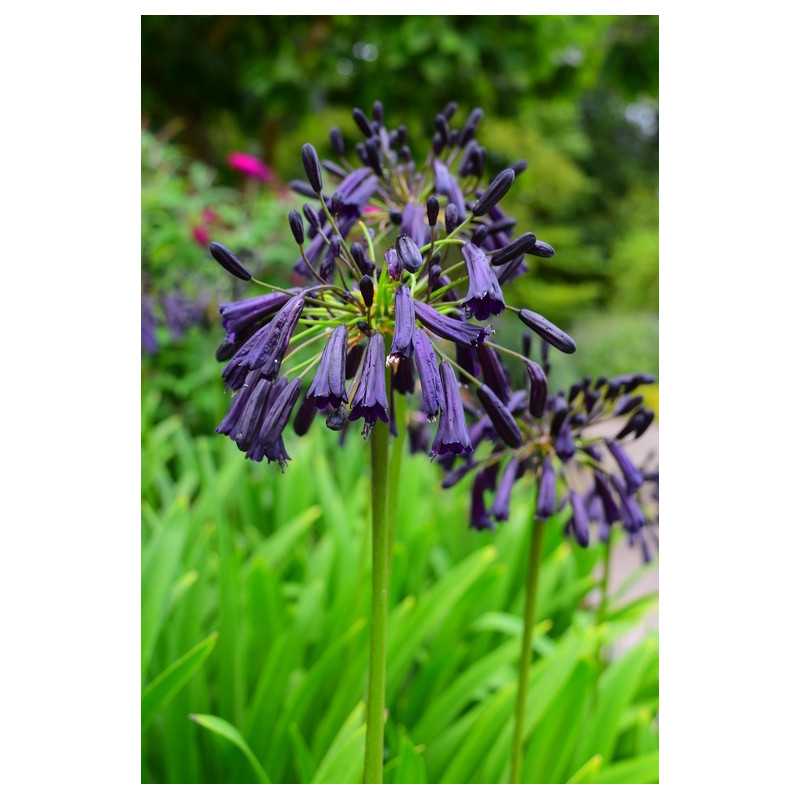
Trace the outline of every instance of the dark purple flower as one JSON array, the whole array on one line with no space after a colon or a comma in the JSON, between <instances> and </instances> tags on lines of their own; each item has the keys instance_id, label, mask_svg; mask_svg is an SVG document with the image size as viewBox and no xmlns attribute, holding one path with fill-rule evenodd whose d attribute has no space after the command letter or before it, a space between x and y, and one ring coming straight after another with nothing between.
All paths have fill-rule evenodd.
<instances>
[{"instance_id":1,"label":"dark purple flower","mask_svg":"<svg viewBox=\"0 0 800 800\"><path fill-rule=\"evenodd\" d=\"M414 357L420 381L422 401L421 409L429 421L433 420L438 412L444 409L444 391L441 379L436 356L427 334L415 327L413 335L413 347Z\"/></svg>"},{"instance_id":2,"label":"dark purple flower","mask_svg":"<svg viewBox=\"0 0 800 800\"><path fill-rule=\"evenodd\" d=\"M407 395L413 393L415 388L415 380L413 364L411 358L401 358L394 366L392 373L392 388L398 393ZM396 429L394 434L396 436Z\"/></svg>"},{"instance_id":3,"label":"dark purple flower","mask_svg":"<svg viewBox=\"0 0 800 800\"><path fill-rule=\"evenodd\" d=\"M314 378L308 391L308 397L314 400L316 407L321 410L327 408L335 408L346 400L345 369L347 338L347 329L346 325L340 325L333 330L325 346Z\"/></svg>"},{"instance_id":4,"label":"dark purple flower","mask_svg":"<svg viewBox=\"0 0 800 800\"><path fill-rule=\"evenodd\" d=\"M601 473L595 470L594 477L594 490L602 505L604 516L606 521L609 525L620 518L619 508L616 501L607 477Z\"/></svg>"},{"instance_id":5,"label":"dark purple flower","mask_svg":"<svg viewBox=\"0 0 800 800\"><path fill-rule=\"evenodd\" d=\"M457 208L454 204L450 203L446 206L445 213L445 228L447 233L449 234L459 225L459 213Z\"/></svg>"},{"instance_id":6,"label":"dark purple flower","mask_svg":"<svg viewBox=\"0 0 800 800\"><path fill-rule=\"evenodd\" d=\"M149 297L142 296L141 336L142 346L142 350L151 355L158 351L158 344L156 336L156 319L153 308L153 304Z\"/></svg>"},{"instance_id":7,"label":"dark purple flower","mask_svg":"<svg viewBox=\"0 0 800 800\"><path fill-rule=\"evenodd\" d=\"M336 155L340 157L345 155L346 149L343 135L341 131L338 127L332 127L329 133L329 137L331 145Z\"/></svg>"},{"instance_id":8,"label":"dark purple flower","mask_svg":"<svg viewBox=\"0 0 800 800\"><path fill-rule=\"evenodd\" d=\"M439 366L444 399L443 409L440 416L439 426L431 450L432 455L442 456L449 453L456 454L464 454L473 451L467 430L459 387L453 370L449 363L443 362Z\"/></svg>"},{"instance_id":9,"label":"dark purple flower","mask_svg":"<svg viewBox=\"0 0 800 800\"><path fill-rule=\"evenodd\" d=\"M480 344L477 348L477 354L484 381L504 403L508 403L511 397L511 390L506 371L497 352L491 347L485 344Z\"/></svg>"},{"instance_id":10,"label":"dark purple flower","mask_svg":"<svg viewBox=\"0 0 800 800\"><path fill-rule=\"evenodd\" d=\"M373 303L374 297L374 284L372 278L365 274L359 281L359 290L365 305L367 309L370 309Z\"/></svg>"},{"instance_id":11,"label":"dark purple flower","mask_svg":"<svg viewBox=\"0 0 800 800\"><path fill-rule=\"evenodd\" d=\"M365 422L364 432L366 436L378 420L388 423L389 419L386 391L385 358L385 351L383 337L380 333L376 333L370 337L365 354L361 373L357 389L353 398L349 420L363 418Z\"/></svg>"},{"instance_id":12,"label":"dark purple flower","mask_svg":"<svg viewBox=\"0 0 800 800\"><path fill-rule=\"evenodd\" d=\"M247 371L263 367L262 374L268 379L276 378L290 339L304 306L305 300L304 294L298 294L285 304L270 322L248 339L232 359L223 372L223 378L228 386L235 389L241 386Z\"/></svg>"},{"instance_id":13,"label":"dark purple flower","mask_svg":"<svg viewBox=\"0 0 800 800\"><path fill-rule=\"evenodd\" d=\"M502 473L500 478L492 507L490 512L495 519L499 521L507 520L509 516L510 501L511 493L514 484L518 477L519 465L519 461L513 456L508 462Z\"/></svg>"},{"instance_id":14,"label":"dark purple flower","mask_svg":"<svg viewBox=\"0 0 800 800\"><path fill-rule=\"evenodd\" d=\"M583 497L576 491L570 489L569 498L572 509L572 516L569 523L571 531L581 547L588 547L590 539L590 533L589 529L590 523L589 518Z\"/></svg>"},{"instance_id":15,"label":"dark purple flower","mask_svg":"<svg viewBox=\"0 0 800 800\"><path fill-rule=\"evenodd\" d=\"M635 466L625 451L622 445L613 440L606 439L605 443L609 451L617 463L623 475L628 495L634 494L643 483L643 478L640 472Z\"/></svg>"},{"instance_id":16,"label":"dark purple flower","mask_svg":"<svg viewBox=\"0 0 800 800\"><path fill-rule=\"evenodd\" d=\"M495 526L491 516L487 512L484 501L484 492L493 490L496 483L497 466L493 465L480 471L476 476L472 486L471 495L470 520L470 527L477 530L490 529Z\"/></svg>"},{"instance_id":17,"label":"dark purple flower","mask_svg":"<svg viewBox=\"0 0 800 800\"><path fill-rule=\"evenodd\" d=\"M548 320L542 315L527 309L521 309L518 314L521 321L548 343L563 352L570 354L575 352L576 348L575 342L571 337Z\"/></svg>"},{"instance_id":18,"label":"dark purple flower","mask_svg":"<svg viewBox=\"0 0 800 800\"><path fill-rule=\"evenodd\" d=\"M426 204L426 212L428 224L430 227L434 227L437 223L440 208L438 200L434 194L428 197Z\"/></svg>"},{"instance_id":19,"label":"dark purple flower","mask_svg":"<svg viewBox=\"0 0 800 800\"><path fill-rule=\"evenodd\" d=\"M562 424L559 430L554 446L559 459L563 462L569 461L574 455L576 451L570 424Z\"/></svg>"},{"instance_id":20,"label":"dark purple flower","mask_svg":"<svg viewBox=\"0 0 800 800\"><path fill-rule=\"evenodd\" d=\"M300 383L297 378L287 382L283 379L279 379L273 386L258 434L255 441L247 452L247 457L259 462L265 455L269 461L278 461L282 468L289 459L282 438L282 433L287 423L300 392Z\"/></svg>"},{"instance_id":21,"label":"dark purple flower","mask_svg":"<svg viewBox=\"0 0 800 800\"><path fill-rule=\"evenodd\" d=\"M473 347L482 342L493 333L493 329L487 326L483 327L470 324L439 313L435 309L423 302L414 300L414 305L416 316L424 326L440 337L469 347Z\"/></svg>"},{"instance_id":22,"label":"dark purple flower","mask_svg":"<svg viewBox=\"0 0 800 800\"><path fill-rule=\"evenodd\" d=\"M645 524L645 519L640 507L633 496L628 494L627 488L616 475L612 475L611 479L618 494L620 502L619 509L621 522L626 531L631 534L637 533Z\"/></svg>"},{"instance_id":23,"label":"dark purple flower","mask_svg":"<svg viewBox=\"0 0 800 800\"><path fill-rule=\"evenodd\" d=\"M399 280L402 272L402 266L396 250L397 249L391 248L384 251L384 259L387 265L387 270L390 277L395 281Z\"/></svg>"},{"instance_id":24,"label":"dark purple flower","mask_svg":"<svg viewBox=\"0 0 800 800\"><path fill-rule=\"evenodd\" d=\"M304 242L304 225L301 215L294 209L288 213L288 219L292 235L298 245L302 245Z\"/></svg>"},{"instance_id":25,"label":"dark purple flower","mask_svg":"<svg viewBox=\"0 0 800 800\"><path fill-rule=\"evenodd\" d=\"M353 378L356 374L365 348L363 344L356 344L348 351L345 366L345 376L348 380Z\"/></svg>"},{"instance_id":26,"label":"dark purple flower","mask_svg":"<svg viewBox=\"0 0 800 800\"><path fill-rule=\"evenodd\" d=\"M547 243L541 240L538 240L526 251L535 256L548 258L555 255L555 251L553 247Z\"/></svg>"},{"instance_id":27,"label":"dark purple flower","mask_svg":"<svg viewBox=\"0 0 800 800\"><path fill-rule=\"evenodd\" d=\"M536 515L537 519L547 519L555 513L556 507L556 475L549 458L543 458L541 476L539 480L537 496Z\"/></svg>"},{"instance_id":28,"label":"dark purple flower","mask_svg":"<svg viewBox=\"0 0 800 800\"><path fill-rule=\"evenodd\" d=\"M469 278L469 291L463 303L478 320L485 320L491 315L500 314L505 308L504 297L496 276L488 261L486 254L472 243L466 243L461 250L464 257Z\"/></svg>"},{"instance_id":29,"label":"dark purple flower","mask_svg":"<svg viewBox=\"0 0 800 800\"><path fill-rule=\"evenodd\" d=\"M435 193L445 195L449 201L456 209L459 219L463 219L466 215L466 208L463 194L458 181L448 170L448 169L439 159L433 161Z\"/></svg>"},{"instance_id":30,"label":"dark purple flower","mask_svg":"<svg viewBox=\"0 0 800 800\"><path fill-rule=\"evenodd\" d=\"M252 277L250 273L233 253L226 247L218 242L212 242L209 246L209 251L213 258L227 271L233 276L245 281L250 281Z\"/></svg>"},{"instance_id":31,"label":"dark purple flower","mask_svg":"<svg viewBox=\"0 0 800 800\"><path fill-rule=\"evenodd\" d=\"M530 383L530 390L529 409L532 416L539 418L543 415L547 399L548 387L548 383L547 376L542 367L537 362L527 361L526 366Z\"/></svg>"},{"instance_id":32,"label":"dark purple flower","mask_svg":"<svg viewBox=\"0 0 800 800\"><path fill-rule=\"evenodd\" d=\"M254 384L247 393L244 403L238 408L236 419L228 435L235 441L240 450L247 451L250 447L257 433L273 387L272 382L255 377ZM218 429L222 429L224 419Z\"/></svg>"},{"instance_id":33,"label":"dark purple flower","mask_svg":"<svg viewBox=\"0 0 800 800\"><path fill-rule=\"evenodd\" d=\"M299 408L294 418L293 427L295 433L299 436L304 436L310 428L316 415L317 409L313 398L306 396Z\"/></svg>"},{"instance_id":34,"label":"dark purple flower","mask_svg":"<svg viewBox=\"0 0 800 800\"><path fill-rule=\"evenodd\" d=\"M390 352L390 358L409 358L413 351L413 335L415 328L415 319L414 306L408 286L404 285L395 290L395 319L394 334Z\"/></svg>"},{"instance_id":35,"label":"dark purple flower","mask_svg":"<svg viewBox=\"0 0 800 800\"><path fill-rule=\"evenodd\" d=\"M421 247L430 240L430 231L426 223L426 209L417 203L407 203L403 210L401 224L401 233L409 237L416 245Z\"/></svg>"},{"instance_id":36,"label":"dark purple flower","mask_svg":"<svg viewBox=\"0 0 800 800\"><path fill-rule=\"evenodd\" d=\"M352 116L357 125L365 137L371 137L373 133L369 120L363 110L355 106L352 111Z\"/></svg>"},{"instance_id":37,"label":"dark purple flower","mask_svg":"<svg viewBox=\"0 0 800 800\"><path fill-rule=\"evenodd\" d=\"M361 207L368 201L377 190L379 181L373 170L368 167L360 167L351 172L339 185L334 193L334 198L343 206L350 206Z\"/></svg>"},{"instance_id":38,"label":"dark purple flower","mask_svg":"<svg viewBox=\"0 0 800 800\"><path fill-rule=\"evenodd\" d=\"M522 442L522 435L512 415L506 406L487 385L483 384L477 389L477 395L484 409L491 420L496 432L505 443L512 448L518 448Z\"/></svg>"}]
</instances>

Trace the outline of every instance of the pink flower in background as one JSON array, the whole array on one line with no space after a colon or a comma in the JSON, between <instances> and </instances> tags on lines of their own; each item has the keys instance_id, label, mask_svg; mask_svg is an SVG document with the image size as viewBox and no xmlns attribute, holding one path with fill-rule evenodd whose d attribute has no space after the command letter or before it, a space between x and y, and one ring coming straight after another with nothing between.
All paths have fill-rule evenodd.
<instances>
[{"instance_id":1,"label":"pink flower in background","mask_svg":"<svg viewBox=\"0 0 800 800\"><path fill-rule=\"evenodd\" d=\"M213 209L209 208L205 208L202 213L202 219L203 223L208 224L212 224L219 219L218 215Z\"/></svg>"},{"instance_id":2,"label":"pink flower in background","mask_svg":"<svg viewBox=\"0 0 800 800\"><path fill-rule=\"evenodd\" d=\"M382 210L378 208L378 207L370 205L366 205L363 209L365 213L378 213Z\"/></svg>"},{"instance_id":3,"label":"pink flower in background","mask_svg":"<svg viewBox=\"0 0 800 800\"><path fill-rule=\"evenodd\" d=\"M228 163L234 169L257 180L264 182L269 182L273 180L274 174L272 170L262 161L257 157L247 153L233 152L228 157Z\"/></svg>"},{"instance_id":4,"label":"pink flower in background","mask_svg":"<svg viewBox=\"0 0 800 800\"><path fill-rule=\"evenodd\" d=\"M192 232L193 237L200 246L205 247L209 245L210 241L210 236L208 231L204 225L200 225L193 227Z\"/></svg>"}]
</instances>

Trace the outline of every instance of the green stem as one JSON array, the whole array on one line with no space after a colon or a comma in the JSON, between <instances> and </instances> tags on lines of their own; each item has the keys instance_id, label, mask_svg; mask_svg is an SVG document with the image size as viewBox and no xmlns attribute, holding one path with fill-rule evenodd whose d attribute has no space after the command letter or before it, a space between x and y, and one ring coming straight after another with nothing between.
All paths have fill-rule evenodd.
<instances>
[{"instance_id":1,"label":"green stem","mask_svg":"<svg viewBox=\"0 0 800 800\"><path fill-rule=\"evenodd\" d=\"M366 740L364 774L364 783L382 783L383 769L383 746L388 614L388 559L387 502L388 477L387 470L389 429L386 424L378 422L371 433L371 492L372 514L372 580L371 629L368 686L366 709Z\"/></svg>"},{"instance_id":2,"label":"green stem","mask_svg":"<svg viewBox=\"0 0 800 800\"><path fill-rule=\"evenodd\" d=\"M519 783L523 757L523 743L525 723L525 713L530 671L533 655L531 649L535 619L536 599L544 529L544 521L535 517L529 548L527 577L525 588L524 623L519 668L519 675L516 702L511 764L511 783Z\"/></svg>"},{"instance_id":3,"label":"green stem","mask_svg":"<svg viewBox=\"0 0 800 800\"><path fill-rule=\"evenodd\" d=\"M608 537L604 545L604 554L600 588L601 594L597 610L596 624L599 625L603 623L607 614L608 600L608 594L610 579L611 557L612 548L611 545L611 530L609 528Z\"/></svg>"},{"instance_id":4,"label":"green stem","mask_svg":"<svg viewBox=\"0 0 800 800\"><path fill-rule=\"evenodd\" d=\"M389 463L389 478L387 519L388 539L388 551L391 557L394 546L397 523L398 496L400 481L400 473L405 447L405 442L407 426L407 403L404 395L394 392L394 410L397 433L392 442Z\"/></svg>"}]
</instances>

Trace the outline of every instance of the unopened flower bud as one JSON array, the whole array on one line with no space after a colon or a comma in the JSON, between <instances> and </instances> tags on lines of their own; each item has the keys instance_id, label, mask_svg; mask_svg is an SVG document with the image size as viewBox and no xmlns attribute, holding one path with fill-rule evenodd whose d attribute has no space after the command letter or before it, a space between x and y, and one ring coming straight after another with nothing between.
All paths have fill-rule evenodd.
<instances>
[{"instance_id":1,"label":"unopened flower bud","mask_svg":"<svg viewBox=\"0 0 800 800\"><path fill-rule=\"evenodd\" d=\"M315 149L309 142L303 145L301 153L303 165L310 185L316 194L321 193L323 185L320 162Z\"/></svg>"}]
</instances>

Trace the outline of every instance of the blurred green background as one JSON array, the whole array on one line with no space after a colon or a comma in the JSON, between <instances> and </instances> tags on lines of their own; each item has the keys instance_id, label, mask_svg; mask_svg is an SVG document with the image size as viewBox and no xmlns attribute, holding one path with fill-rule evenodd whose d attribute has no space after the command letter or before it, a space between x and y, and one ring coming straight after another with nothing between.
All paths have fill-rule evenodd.
<instances>
[{"instance_id":1,"label":"blurred green background","mask_svg":"<svg viewBox=\"0 0 800 800\"><path fill-rule=\"evenodd\" d=\"M529 260L530 272L507 289L512 303L533 307L566 328L579 343L575 356L552 354L556 385L580 376L642 371L657 373L658 167L658 17L262 17L142 17L142 268L143 310L142 433L142 672L143 696L142 779L146 782L249 782L267 776L274 782L349 782L360 775L369 575L366 447L354 436L340 449L336 436L318 424L306 438L286 436L292 459L285 473L245 461L230 441L212 433L229 403L213 353L222 336L215 305L244 291L206 255L207 239L219 239L240 253L258 276L277 284L287 279L297 253L286 223L287 209L300 205L285 185L302 174L298 149L308 140L329 158L328 129L336 123L353 142L352 107L383 99L389 125L408 124L413 150L427 148L435 113L451 98L460 103L456 124L475 105L487 111L478 134L490 157L489 173L523 157L530 166L503 203L504 210L557 249L556 258ZM489 538L466 531L469 484L441 493L437 467L421 456L403 462L401 511L393 559L386 767L387 783L505 781L521 620L523 567L534 487L522 479L511 519ZM529 720L536 725L537 746L528 749L523 776L526 782L653 782L658 780L658 662L655 636L633 636L656 602L653 594L630 599L641 571L611 576L614 594L603 626L594 617L600 548L578 551L563 539L564 514L549 523ZM271 170L267 180L255 180L230 167L229 156L234 152L256 155ZM497 338L515 346L520 326L500 324Z\"/></svg>"}]
</instances>

